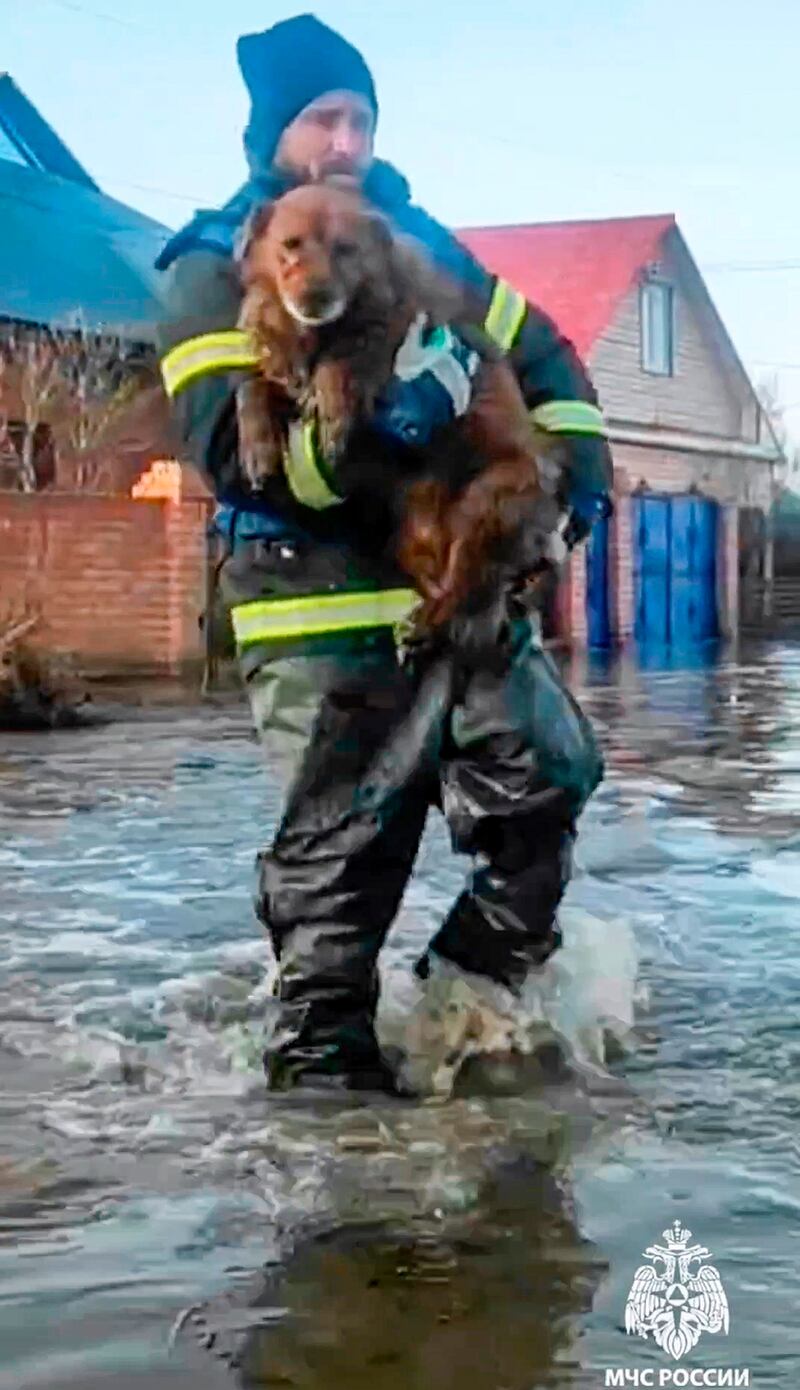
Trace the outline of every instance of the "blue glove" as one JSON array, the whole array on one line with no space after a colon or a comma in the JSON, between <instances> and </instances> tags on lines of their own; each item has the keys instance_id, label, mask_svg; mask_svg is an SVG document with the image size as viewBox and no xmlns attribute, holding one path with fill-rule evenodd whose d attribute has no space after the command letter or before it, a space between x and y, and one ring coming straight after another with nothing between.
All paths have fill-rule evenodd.
<instances>
[{"instance_id":1,"label":"blue glove","mask_svg":"<svg viewBox=\"0 0 800 1390\"><path fill-rule=\"evenodd\" d=\"M599 520L611 515L613 511L613 506L607 494L603 492L590 491L580 487L572 487L568 494L568 507L573 514L590 529Z\"/></svg>"},{"instance_id":2,"label":"blue glove","mask_svg":"<svg viewBox=\"0 0 800 1390\"><path fill-rule=\"evenodd\" d=\"M569 518L562 537L569 550L587 538L596 522L613 514L613 504L607 493L593 491L573 485L569 492L567 500Z\"/></svg>"},{"instance_id":3,"label":"blue glove","mask_svg":"<svg viewBox=\"0 0 800 1390\"><path fill-rule=\"evenodd\" d=\"M376 429L399 442L419 446L428 443L434 431L466 413L471 401L473 380L480 363L480 356L460 340L452 329L443 327L431 328L422 314L412 326L396 357L393 377L378 399L372 424Z\"/></svg>"},{"instance_id":4,"label":"blue glove","mask_svg":"<svg viewBox=\"0 0 800 1390\"><path fill-rule=\"evenodd\" d=\"M252 510L239 507L229 503L222 502L217 505L212 522L212 528L232 546L237 541L260 540L277 540L286 539L298 533L296 528L270 509Z\"/></svg>"}]
</instances>

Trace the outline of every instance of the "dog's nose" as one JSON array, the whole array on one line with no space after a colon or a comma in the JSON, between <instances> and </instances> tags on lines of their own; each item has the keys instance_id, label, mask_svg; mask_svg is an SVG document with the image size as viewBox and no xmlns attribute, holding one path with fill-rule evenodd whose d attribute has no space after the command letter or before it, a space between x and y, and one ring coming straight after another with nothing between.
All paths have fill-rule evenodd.
<instances>
[{"instance_id":1,"label":"dog's nose","mask_svg":"<svg viewBox=\"0 0 800 1390\"><path fill-rule=\"evenodd\" d=\"M312 316L322 316L330 309L335 299L335 295L331 287L325 284L312 284L307 287L303 297L305 310Z\"/></svg>"}]
</instances>

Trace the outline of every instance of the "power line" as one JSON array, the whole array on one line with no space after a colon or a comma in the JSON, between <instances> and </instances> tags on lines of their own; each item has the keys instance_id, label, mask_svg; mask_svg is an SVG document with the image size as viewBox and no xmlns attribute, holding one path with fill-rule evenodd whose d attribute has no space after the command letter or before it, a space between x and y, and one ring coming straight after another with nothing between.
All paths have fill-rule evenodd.
<instances>
[{"instance_id":1,"label":"power line","mask_svg":"<svg viewBox=\"0 0 800 1390\"><path fill-rule=\"evenodd\" d=\"M45 2L59 6L72 12L82 14L95 19L120 25L129 28L142 28L143 26L123 17L94 9L79 3L75 0L45 0Z\"/></svg>"},{"instance_id":2,"label":"power line","mask_svg":"<svg viewBox=\"0 0 800 1390\"><path fill-rule=\"evenodd\" d=\"M800 370L800 362L784 362L768 360L756 358L749 358L750 362L755 366L779 370Z\"/></svg>"},{"instance_id":3,"label":"power line","mask_svg":"<svg viewBox=\"0 0 800 1390\"><path fill-rule=\"evenodd\" d=\"M706 273L780 273L800 270L800 261L796 260L776 261L750 262L739 262L701 263L700 267Z\"/></svg>"},{"instance_id":4,"label":"power line","mask_svg":"<svg viewBox=\"0 0 800 1390\"><path fill-rule=\"evenodd\" d=\"M204 207L208 205L207 201L198 195L192 195L147 184L143 184L119 178L115 175L98 172L97 178L104 181L104 187L111 187L116 186L159 195L172 199L193 204L196 207Z\"/></svg>"}]
</instances>

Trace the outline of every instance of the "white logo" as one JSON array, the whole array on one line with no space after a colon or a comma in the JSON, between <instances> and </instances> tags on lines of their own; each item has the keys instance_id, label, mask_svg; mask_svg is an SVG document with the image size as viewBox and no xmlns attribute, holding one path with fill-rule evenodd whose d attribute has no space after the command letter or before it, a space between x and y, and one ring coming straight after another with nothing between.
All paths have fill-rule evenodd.
<instances>
[{"instance_id":1,"label":"white logo","mask_svg":"<svg viewBox=\"0 0 800 1390\"><path fill-rule=\"evenodd\" d=\"M636 1271L627 1300L625 1312L626 1332L647 1339L651 1332L657 1344L676 1360L695 1346L704 1332L715 1333L729 1330L729 1308L718 1270L713 1266L701 1262L712 1253L700 1244L688 1245L693 1234L677 1220L663 1234L667 1246L651 1245L642 1253L654 1263L640 1266ZM690 1265L700 1265L694 1273L690 1273Z\"/></svg>"}]
</instances>

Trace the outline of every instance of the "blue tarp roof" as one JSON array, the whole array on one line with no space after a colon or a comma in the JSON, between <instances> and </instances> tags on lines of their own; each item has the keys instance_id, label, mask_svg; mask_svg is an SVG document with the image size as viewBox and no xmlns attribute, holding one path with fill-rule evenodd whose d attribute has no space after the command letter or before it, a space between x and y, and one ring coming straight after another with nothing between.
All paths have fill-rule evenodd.
<instances>
[{"instance_id":1,"label":"blue tarp roof","mask_svg":"<svg viewBox=\"0 0 800 1390\"><path fill-rule=\"evenodd\" d=\"M4 135L4 147L13 149L24 163L96 190L98 186L45 119L8 74L0 74L0 129Z\"/></svg>"},{"instance_id":2,"label":"blue tarp roof","mask_svg":"<svg viewBox=\"0 0 800 1390\"><path fill-rule=\"evenodd\" d=\"M152 264L170 233L167 228L102 193L8 77L0 79L0 125L16 146L27 163L0 157L0 317L67 328L81 321L89 328L107 330L135 340L152 340L159 309L160 278Z\"/></svg>"}]
</instances>

